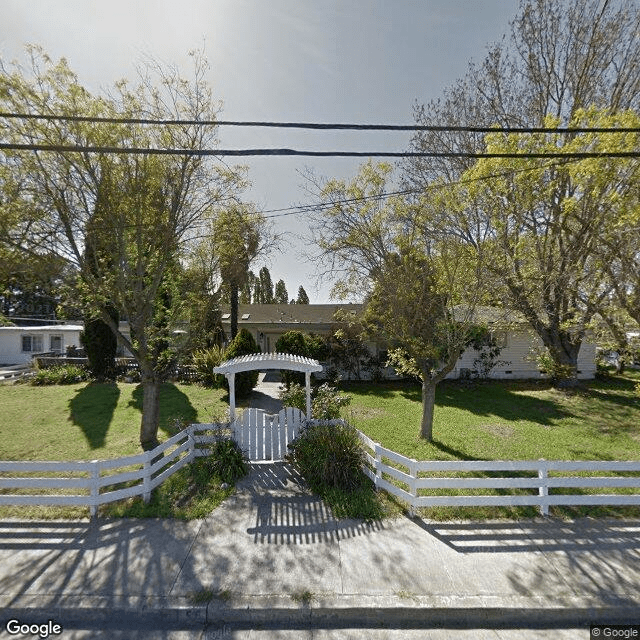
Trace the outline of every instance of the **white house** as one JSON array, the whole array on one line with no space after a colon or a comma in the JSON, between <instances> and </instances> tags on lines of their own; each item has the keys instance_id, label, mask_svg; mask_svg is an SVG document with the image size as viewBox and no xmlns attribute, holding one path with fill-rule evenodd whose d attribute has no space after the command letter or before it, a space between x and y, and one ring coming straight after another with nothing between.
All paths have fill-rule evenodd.
<instances>
[{"instance_id":1,"label":"white house","mask_svg":"<svg viewBox=\"0 0 640 640\"><path fill-rule=\"evenodd\" d=\"M245 328L254 336L263 353L274 351L277 338L287 331L294 330L326 336L340 327L333 317L337 310L358 315L362 310L362 304L319 304L299 305L277 304L240 304L238 312L238 329ZM490 372L490 377L504 379L540 379L545 377L540 371L537 363L532 356L532 350L542 347L542 343L521 314L511 311L506 318L502 309L482 308L476 312L477 321L488 326L501 348L498 363ZM596 374L596 345L587 339L583 342L578 359L578 379L592 379ZM475 361L480 353L470 347L461 356L455 368L447 377L456 379L472 373L476 367ZM366 344L373 355L384 357L387 347L373 343ZM230 312L225 308L222 317L222 325L230 336Z\"/></svg>"},{"instance_id":2,"label":"white house","mask_svg":"<svg viewBox=\"0 0 640 640\"><path fill-rule=\"evenodd\" d=\"M6 326L0 327L0 365L12 365L29 363L34 355L51 352L65 354L68 347L73 346L80 347L80 334L83 329L83 325L59 324L58 325L36 326Z\"/></svg>"}]
</instances>

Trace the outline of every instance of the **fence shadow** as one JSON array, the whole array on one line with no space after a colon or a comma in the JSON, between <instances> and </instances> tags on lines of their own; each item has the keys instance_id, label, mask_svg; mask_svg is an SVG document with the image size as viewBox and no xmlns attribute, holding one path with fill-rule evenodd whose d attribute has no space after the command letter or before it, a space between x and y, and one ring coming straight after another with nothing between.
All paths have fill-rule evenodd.
<instances>
[{"instance_id":1,"label":"fence shadow","mask_svg":"<svg viewBox=\"0 0 640 640\"><path fill-rule=\"evenodd\" d=\"M615 550L627 553L640 551L640 519L632 520L620 520L610 519L596 520L585 518L567 522L553 519L543 520L528 520L497 522L463 522L457 523L445 522L441 523L429 522L417 518L412 521L427 533L458 553L510 553L562 551L569 555L581 552Z\"/></svg>"},{"instance_id":2,"label":"fence shadow","mask_svg":"<svg viewBox=\"0 0 640 640\"><path fill-rule=\"evenodd\" d=\"M335 543L342 539L356 537L383 529L383 522L377 521L369 524L362 521L336 518L323 500L307 491L304 480L288 463L271 463L267 464L252 464L250 474L238 484L238 489L244 494L250 496L253 509L255 513L255 524L245 531L252 536L255 544L293 545L327 543Z\"/></svg>"}]
</instances>

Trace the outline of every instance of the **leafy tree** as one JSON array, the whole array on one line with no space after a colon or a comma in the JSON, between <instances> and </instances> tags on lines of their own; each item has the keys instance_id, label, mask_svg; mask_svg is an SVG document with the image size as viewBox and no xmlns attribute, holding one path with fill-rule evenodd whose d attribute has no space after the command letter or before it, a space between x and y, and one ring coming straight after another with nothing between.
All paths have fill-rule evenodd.
<instances>
[{"instance_id":1,"label":"leafy tree","mask_svg":"<svg viewBox=\"0 0 640 640\"><path fill-rule=\"evenodd\" d=\"M474 335L472 322L474 313L472 304L461 307L454 304L446 272L438 259L430 258L414 248L407 248L390 258L377 275L366 308L364 319L369 325L369 332L398 347L389 352L390 363L401 373L418 376L422 384L422 414L420 430L421 437L431 442L433 436L433 417L436 387L454 368L458 359Z\"/></svg>"},{"instance_id":2,"label":"leafy tree","mask_svg":"<svg viewBox=\"0 0 640 640\"><path fill-rule=\"evenodd\" d=\"M302 285L300 285L297 296L296 300L296 304L309 304L309 298L307 294Z\"/></svg>"},{"instance_id":3,"label":"leafy tree","mask_svg":"<svg viewBox=\"0 0 640 640\"><path fill-rule=\"evenodd\" d=\"M160 383L167 366L165 346L170 337L177 297L170 293L176 279L170 274L190 234L211 208L237 189L240 175L192 152L179 155L82 153L65 151L64 147L177 148L195 151L215 145L215 127L206 123L171 127L112 122L94 123L53 118L49 120L1 119L8 143L48 145L48 151L3 151L0 166L9 167L14 178L7 208L20 216L26 213L36 223L24 237L30 247L53 252L77 268L82 277L77 295L87 313L98 314L136 359L141 373L144 400L139 440L144 449L157 445ZM175 69L163 67L152 60L140 69L140 81L134 86L120 81L111 95L95 96L82 87L64 60L54 64L41 50L31 48L29 73L18 66L3 68L0 77L0 103L3 112L69 116L97 116L123 118L144 117L161 120L215 121L218 109L205 82L206 62L195 53L193 81L182 80ZM89 224L92 232L99 233L110 260L98 260L96 270L87 268L84 249ZM131 335L123 334L114 319L105 310L110 302L129 320Z\"/></svg>"},{"instance_id":4,"label":"leafy tree","mask_svg":"<svg viewBox=\"0 0 640 640\"><path fill-rule=\"evenodd\" d=\"M483 213L486 237L482 246L487 255L487 275L493 289L507 303L522 312L542 341L553 361L554 377L561 386L576 384L578 352L596 314L606 302L610 286L600 260L602 241L617 224L618 212L626 207L629 191L637 183L639 170L636 161L614 158L599 158L560 164L541 159L520 159L489 158L480 160L464 175L458 199L461 222L466 223L468 209ZM487 138L487 150L491 152L564 152L624 150L638 148L637 136L612 134L576 134L569 139L558 134L522 135L490 134ZM592 110L577 112L571 126L595 126L599 127L640 126L640 117L631 113L608 114ZM546 125L552 127L560 124L557 119L547 118ZM481 176L498 174L500 178L486 181Z\"/></svg>"},{"instance_id":5,"label":"leafy tree","mask_svg":"<svg viewBox=\"0 0 640 640\"><path fill-rule=\"evenodd\" d=\"M281 278L275 285L275 289L274 302L277 304L288 304L289 299L288 294L285 283Z\"/></svg>"},{"instance_id":6,"label":"leafy tree","mask_svg":"<svg viewBox=\"0 0 640 640\"><path fill-rule=\"evenodd\" d=\"M576 384L576 356L590 318L606 297L602 273L607 263L613 270L611 287L629 272L630 261L608 258L597 268L594 228L603 232L598 244L604 248L612 218L605 221L605 209L616 201L616 192L625 191L637 178L629 178L630 163L601 159L577 163L484 159L476 163L469 155L456 158L412 158L403 163L406 185L433 193L433 189L462 179L458 206L451 208L445 200L423 229L425 235L444 231L488 252L492 243L498 262L488 287L499 286L498 299L523 313L546 345L558 369L565 369L563 384ZM597 0L524 0L507 36L491 48L481 66L471 64L467 73L439 99L415 108L417 123L483 126L574 126L585 124L628 122L640 105L640 42L637 37L640 16L634 0L604 3ZM539 134L517 137L434 131L422 131L413 138L411 150L474 153L485 151L555 151L610 149L610 137L593 134L558 136ZM629 140L618 135L614 148L628 148ZM491 203L477 199L479 193L491 193ZM466 182L473 197L464 197ZM609 184L599 171L614 179ZM623 299L629 290L622 285Z\"/></svg>"}]
</instances>

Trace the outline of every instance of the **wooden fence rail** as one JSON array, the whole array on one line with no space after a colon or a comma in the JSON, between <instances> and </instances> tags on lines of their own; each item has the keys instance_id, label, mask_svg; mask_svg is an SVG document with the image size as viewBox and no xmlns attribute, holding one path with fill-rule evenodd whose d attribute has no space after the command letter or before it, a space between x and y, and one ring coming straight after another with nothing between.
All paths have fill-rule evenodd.
<instances>
[{"instance_id":1,"label":"wooden fence rail","mask_svg":"<svg viewBox=\"0 0 640 640\"><path fill-rule=\"evenodd\" d=\"M360 437L365 447L367 461L364 470L377 487L385 490L408 503L412 514L420 507L449 506L537 506L543 516L548 515L550 505L640 505L640 461L573 461L541 460L506 461L416 461L385 448L359 431ZM620 488L636 491L628 493L597 492L593 493L569 492L570 489L604 490ZM434 495L434 490L445 490L442 494Z\"/></svg>"},{"instance_id":2,"label":"wooden fence rail","mask_svg":"<svg viewBox=\"0 0 640 640\"><path fill-rule=\"evenodd\" d=\"M0 505L48 505L89 507L91 517L95 516L100 505L140 495L148 502L153 489L195 458L210 453L206 447L214 441L215 435L202 435L202 432L223 428L221 424L196 424L188 427L152 450L136 455L107 460L59 462L49 461L0 461ZM3 493L16 489L26 490L30 493ZM31 492L39 489L47 489L48 493Z\"/></svg>"}]
</instances>

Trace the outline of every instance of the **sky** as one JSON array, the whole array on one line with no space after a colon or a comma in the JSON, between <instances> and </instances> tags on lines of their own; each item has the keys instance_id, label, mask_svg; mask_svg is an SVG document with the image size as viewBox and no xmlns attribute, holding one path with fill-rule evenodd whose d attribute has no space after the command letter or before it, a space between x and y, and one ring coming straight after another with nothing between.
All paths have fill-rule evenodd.
<instances>
[{"instance_id":1,"label":"sky","mask_svg":"<svg viewBox=\"0 0 640 640\"><path fill-rule=\"evenodd\" d=\"M186 76L191 68L188 51L203 48L210 64L209 81L215 97L223 102L222 120L244 120L413 124L413 106L434 100L465 74L469 61L482 62L491 43L501 40L518 9L518 0L179 0L0 0L0 56L5 62L24 57L24 44L41 45L53 59L65 57L83 84L95 94L107 89L121 78L135 79L135 62L147 54L183 70ZM241 197L272 216L273 210L314 202L303 174L307 169L327 178L351 179L365 159L266 157L241 160L248 167L251 186ZM221 148L286 147L321 150L400 151L408 149L410 134L373 132L314 132L297 130L220 128ZM317 282L315 264L307 257L314 251L309 242L309 224L303 215L270 217L276 233L284 234L280 248L255 266L256 273L264 262L269 268L274 282L282 277L292 298L302 284L314 303L330 302L331 281Z\"/></svg>"}]
</instances>

